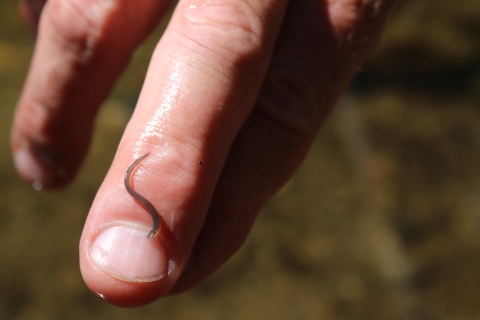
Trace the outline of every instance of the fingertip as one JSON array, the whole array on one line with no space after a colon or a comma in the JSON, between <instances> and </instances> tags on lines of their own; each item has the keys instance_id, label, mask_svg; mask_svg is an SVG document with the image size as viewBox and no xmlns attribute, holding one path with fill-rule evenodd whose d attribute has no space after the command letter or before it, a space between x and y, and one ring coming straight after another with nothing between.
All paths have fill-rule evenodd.
<instances>
[{"instance_id":1,"label":"fingertip","mask_svg":"<svg viewBox=\"0 0 480 320\"><path fill-rule=\"evenodd\" d=\"M92 268L92 264L82 262L82 257L81 260L81 274L87 286L94 295L108 303L120 307L131 308L143 306L153 302L159 298L158 291L158 283L142 283L122 281L111 277L105 277L104 273L98 269Z\"/></svg>"},{"instance_id":2,"label":"fingertip","mask_svg":"<svg viewBox=\"0 0 480 320\"><path fill-rule=\"evenodd\" d=\"M171 230L169 224L162 219L159 234L150 239L147 237L151 229L151 219L138 204L133 201L121 184L114 181L120 181L122 177L116 175L113 181L107 174L106 182L102 185L92 206L84 228L80 242L80 268L85 282L91 291L101 299L113 305L124 307L136 307L148 304L162 297L173 285L180 275L186 262L180 243Z\"/></svg>"},{"instance_id":3,"label":"fingertip","mask_svg":"<svg viewBox=\"0 0 480 320\"><path fill-rule=\"evenodd\" d=\"M160 298L169 288L172 282L169 278L173 275L175 266L167 248L166 240L160 236L150 239L146 238L150 228L141 224L125 221L118 221L108 224L90 238L90 236L82 238L80 249L80 260L81 272L85 282L91 291L100 298L113 305L124 307L136 307L148 304Z\"/></svg>"},{"instance_id":4,"label":"fingertip","mask_svg":"<svg viewBox=\"0 0 480 320\"><path fill-rule=\"evenodd\" d=\"M50 156L46 152L41 155L24 146L20 147L14 148L13 155L15 165L18 172L23 179L31 184L34 189L38 191L46 189L51 190L62 188L66 186L74 177L61 165L56 165Z\"/></svg>"}]
</instances>

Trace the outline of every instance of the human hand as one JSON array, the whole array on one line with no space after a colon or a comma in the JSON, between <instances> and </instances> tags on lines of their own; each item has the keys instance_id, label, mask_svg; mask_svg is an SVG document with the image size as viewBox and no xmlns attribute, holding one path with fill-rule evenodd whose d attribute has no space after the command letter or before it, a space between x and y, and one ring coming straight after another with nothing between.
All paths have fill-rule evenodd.
<instances>
[{"instance_id":1,"label":"human hand","mask_svg":"<svg viewBox=\"0 0 480 320\"><path fill-rule=\"evenodd\" d=\"M321 125L357 70L374 48L394 0L282 0L181 0L167 29L155 50L138 104L117 151L115 158L90 210L80 242L80 264L83 277L92 291L110 303L123 306L137 306L151 302L165 294L175 294L192 288L228 260L242 245L261 207L289 178L301 162ZM135 48L150 32L166 11L169 1L149 0L52 0L40 2L37 11L25 0L22 6L23 15L34 33L41 13L37 45L29 74L16 112L12 134L12 146L18 172L29 182L39 181L47 189L62 187L73 179L87 151L97 108L104 99ZM131 179L135 190L151 202L161 216L160 233L151 240L146 237L151 227L151 217L128 193L123 182L126 170L137 159L148 153Z\"/></svg>"}]
</instances>

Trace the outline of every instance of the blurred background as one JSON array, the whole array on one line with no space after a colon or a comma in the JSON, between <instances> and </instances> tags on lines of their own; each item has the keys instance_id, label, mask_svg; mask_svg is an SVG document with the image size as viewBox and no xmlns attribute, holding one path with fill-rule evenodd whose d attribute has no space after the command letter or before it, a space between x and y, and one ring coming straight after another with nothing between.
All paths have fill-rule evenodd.
<instances>
[{"instance_id":1,"label":"blurred background","mask_svg":"<svg viewBox=\"0 0 480 320\"><path fill-rule=\"evenodd\" d=\"M480 319L480 109L480 0L406 0L397 7L379 49L364 68L323 129L303 165L294 177L265 208L245 245L234 258L198 288L180 296L165 298L148 306L136 309L122 309L108 305L89 292L81 277L78 265L78 242L89 207L112 159L123 129L133 110L153 47L161 34L163 26L143 45L100 113L95 136L88 158L75 183L64 191L53 193L36 191L19 179L13 167L9 145L9 132L14 109L31 58L33 43L16 14L16 0L1 0L0 8L0 319L350 319Z\"/></svg>"}]
</instances>

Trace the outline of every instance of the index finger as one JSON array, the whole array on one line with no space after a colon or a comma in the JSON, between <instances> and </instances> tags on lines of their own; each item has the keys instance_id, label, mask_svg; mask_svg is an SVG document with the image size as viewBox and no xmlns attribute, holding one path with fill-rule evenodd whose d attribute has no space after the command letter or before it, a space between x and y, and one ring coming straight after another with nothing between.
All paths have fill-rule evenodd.
<instances>
[{"instance_id":1,"label":"index finger","mask_svg":"<svg viewBox=\"0 0 480 320\"><path fill-rule=\"evenodd\" d=\"M126 130L111 168L94 201L85 226L80 245L80 260L83 276L90 289L111 303L124 306L136 306L155 300L169 291L181 274L188 260L192 247L204 221L216 183L235 137L252 109L264 77L288 1L268 0L186 0L180 2L170 23L154 54L136 110ZM132 176L133 189L150 202L160 215L161 225L158 236L148 240L152 221L151 216L134 200L123 185L125 173L132 164L139 170ZM133 162L148 153L149 157L139 164Z\"/></svg>"}]
</instances>

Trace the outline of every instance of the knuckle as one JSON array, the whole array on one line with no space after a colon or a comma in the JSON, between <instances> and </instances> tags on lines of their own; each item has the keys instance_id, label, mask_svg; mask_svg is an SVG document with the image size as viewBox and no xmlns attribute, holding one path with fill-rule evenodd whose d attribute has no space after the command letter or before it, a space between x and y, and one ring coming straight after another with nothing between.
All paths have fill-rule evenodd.
<instances>
[{"instance_id":1,"label":"knuckle","mask_svg":"<svg viewBox=\"0 0 480 320\"><path fill-rule=\"evenodd\" d=\"M244 0L238 1L206 0L200 10L196 9L188 8L185 13L184 33L187 38L196 39L196 41L204 44L223 57L240 57L243 59L258 59L263 47L264 27L260 17L250 5Z\"/></svg>"},{"instance_id":2,"label":"knuckle","mask_svg":"<svg viewBox=\"0 0 480 320\"><path fill-rule=\"evenodd\" d=\"M286 158L295 158L302 157L306 153L318 131L321 124L326 117L326 113L323 107L324 103L323 98L316 92L318 89L300 76L292 74L285 79L278 75L275 78L275 83L268 82L264 84L256 105L250 117L261 130L267 133L265 136L270 146L275 149Z\"/></svg>"},{"instance_id":3,"label":"knuckle","mask_svg":"<svg viewBox=\"0 0 480 320\"><path fill-rule=\"evenodd\" d=\"M190 27L197 33L204 33L212 34L213 40L218 36L224 39L232 40L248 45L259 42L262 27L260 19L252 8L244 1L231 1L209 0L204 3L201 10L189 10L185 16L186 20L190 23Z\"/></svg>"},{"instance_id":4,"label":"knuckle","mask_svg":"<svg viewBox=\"0 0 480 320\"><path fill-rule=\"evenodd\" d=\"M55 33L55 40L64 51L71 54L81 61L86 61L90 59L93 53L97 52L99 46L101 46L105 39L105 31L107 19L105 18L112 5L110 1L103 2L94 0L90 1L66 0L50 0L49 5L47 18Z\"/></svg>"},{"instance_id":5,"label":"knuckle","mask_svg":"<svg viewBox=\"0 0 480 320\"><path fill-rule=\"evenodd\" d=\"M261 116L271 124L273 128L278 128L279 132L286 132L288 136L293 138L284 141L290 140L294 141L293 145L301 145L305 142L309 143L313 136L315 136L319 126L326 116L326 97L322 94L321 85L317 80L315 75L309 75L308 72L287 72L283 74L279 73L272 76L265 82L259 97L258 103L254 109L255 113Z\"/></svg>"}]
</instances>

